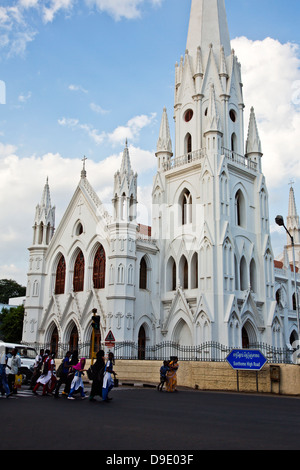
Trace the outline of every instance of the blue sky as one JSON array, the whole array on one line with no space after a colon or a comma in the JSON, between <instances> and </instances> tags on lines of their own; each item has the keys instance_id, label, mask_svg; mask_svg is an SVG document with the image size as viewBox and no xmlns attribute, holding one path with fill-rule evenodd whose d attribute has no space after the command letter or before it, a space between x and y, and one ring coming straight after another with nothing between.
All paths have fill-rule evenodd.
<instances>
[{"instance_id":1,"label":"blue sky","mask_svg":"<svg viewBox=\"0 0 300 470\"><path fill-rule=\"evenodd\" d=\"M0 277L12 277L25 284L28 259L27 248L31 242L31 229L36 205L40 199L45 181L49 175L52 203L57 206L57 225L76 187L80 176L82 158L86 154L88 178L104 201L110 201L114 170L128 136L134 168L138 171L140 188L147 188L149 197L152 179L156 169L155 152L162 110L166 106L173 135L174 66L185 50L191 0L0 0L0 79L6 83L6 103L0 105L0 223ZM263 167L266 174L270 200L270 219L272 223L277 212L287 215L289 182L293 178L297 203L300 198L300 173L298 151L300 127L300 33L299 28L300 0L225 0L231 38L242 66L245 98L245 127L247 127L250 106L255 105L264 154ZM272 235L275 256L285 241L285 236L273 226ZM105 166L109 183L97 174ZM71 172L70 160L74 161Z\"/></svg>"}]
</instances>

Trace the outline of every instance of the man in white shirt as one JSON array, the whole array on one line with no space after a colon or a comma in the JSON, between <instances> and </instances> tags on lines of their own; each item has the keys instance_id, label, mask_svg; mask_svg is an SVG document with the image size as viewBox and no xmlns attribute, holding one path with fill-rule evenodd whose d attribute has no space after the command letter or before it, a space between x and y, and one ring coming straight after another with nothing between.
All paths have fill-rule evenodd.
<instances>
[{"instance_id":1,"label":"man in white shirt","mask_svg":"<svg viewBox=\"0 0 300 470\"><path fill-rule=\"evenodd\" d=\"M11 369L8 375L8 383L11 393L12 391L15 395L17 393L17 389L15 387L15 376L18 375L20 367L21 367L21 359L19 355L17 354L17 350L14 348L11 352L12 355L10 367Z\"/></svg>"}]
</instances>

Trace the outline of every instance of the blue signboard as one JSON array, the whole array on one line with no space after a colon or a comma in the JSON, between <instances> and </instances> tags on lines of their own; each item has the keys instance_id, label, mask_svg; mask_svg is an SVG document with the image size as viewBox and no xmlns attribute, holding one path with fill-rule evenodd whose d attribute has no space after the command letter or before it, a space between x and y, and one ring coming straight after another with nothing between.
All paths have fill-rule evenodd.
<instances>
[{"instance_id":1,"label":"blue signboard","mask_svg":"<svg viewBox=\"0 0 300 470\"><path fill-rule=\"evenodd\" d=\"M267 360L264 356L259 350L241 349L233 349L227 357L226 359L233 369L238 370L259 371L266 364Z\"/></svg>"}]
</instances>

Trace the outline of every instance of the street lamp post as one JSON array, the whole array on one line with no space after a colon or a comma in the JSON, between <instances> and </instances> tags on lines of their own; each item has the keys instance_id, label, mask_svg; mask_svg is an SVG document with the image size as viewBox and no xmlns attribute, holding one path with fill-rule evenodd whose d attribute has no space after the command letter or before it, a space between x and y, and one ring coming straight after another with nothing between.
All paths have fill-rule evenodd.
<instances>
[{"instance_id":1,"label":"street lamp post","mask_svg":"<svg viewBox=\"0 0 300 470\"><path fill-rule=\"evenodd\" d=\"M299 318L299 305L297 291L297 279L296 272L295 257L294 238L289 232L284 223L284 219L281 215L277 215L275 219L276 224L280 226L283 226L289 236L291 240L292 245L293 265L294 276L295 292L296 311L297 317L298 337L298 342L300 341L300 337Z\"/></svg>"}]
</instances>

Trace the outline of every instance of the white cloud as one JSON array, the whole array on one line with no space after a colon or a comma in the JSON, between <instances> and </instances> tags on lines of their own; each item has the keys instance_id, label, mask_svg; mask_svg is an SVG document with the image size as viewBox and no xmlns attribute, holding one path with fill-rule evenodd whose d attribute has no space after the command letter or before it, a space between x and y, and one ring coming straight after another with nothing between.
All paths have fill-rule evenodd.
<instances>
[{"instance_id":1,"label":"white cloud","mask_svg":"<svg viewBox=\"0 0 300 470\"><path fill-rule=\"evenodd\" d=\"M112 133L109 133L107 137L112 144L118 144L125 143L125 140L134 141L138 138L140 133L142 129L148 126L152 123L156 116L153 112L150 116L144 115L140 115L133 118L129 120L125 126L120 126L115 129Z\"/></svg>"},{"instance_id":2,"label":"white cloud","mask_svg":"<svg viewBox=\"0 0 300 470\"><path fill-rule=\"evenodd\" d=\"M112 16L117 20L119 20L123 17L129 19L136 18L140 16L140 10L139 8L143 2L143 0L85 0L88 6L92 7L95 6L98 10L102 12L106 12Z\"/></svg>"},{"instance_id":3,"label":"white cloud","mask_svg":"<svg viewBox=\"0 0 300 470\"><path fill-rule=\"evenodd\" d=\"M98 114L102 114L103 115L108 113L109 111L106 110L101 107L101 106L94 103L90 103L90 109L96 113Z\"/></svg>"},{"instance_id":4,"label":"white cloud","mask_svg":"<svg viewBox=\"0 0 300 470\"><path fill-rule=\"evenodd\" d=\"M79 181L82 167L82 159L67 159L58 154L47 153L41 156L34 155L26 158L19 158L15 145L5 145L0 142L0 208L0 278L12 278L26 285L26 277L29 255L27 249L32 241L32 227L34 220L35 208L41 199L44 185L48 176L50 188L52 204L56 206L56 228L70 201ZM86 163L87 177L102 201L111 213L111 200L113 193L114 174L120 167L123 152L119 152L99 162L88 159ZM154 153L130 145L129 149L132 168L140 174L147 171L156 165ZM140 189L140 196L141 207L144 200L148 204L149 196L146 190ZM141 224L146 221L144 211L141 211Z\"/></svg>"},{"instance_id":5,"label":"white cloud","mask_svg":"<svg viewBox=\"0 0 300 470\"><path fill-rule=\"evenodd\" d=\"M87 133L90 138L98 145L102 143L106 140L114 145L121 144L125 144L126 139L132 142L136 141L138 138L142 129L148 126L152 123L156 116L153 112L150 116L144 115L137 116L129 120L125 126L120 126L110 133L100 132L92 126L88 124L83 124L77 119L64 117L58 120L59 125L69 128L73 130L81 130Z\"/></svg>"},{"instance_id":6,"label":"white cloud","mask_svg":"<svg viewBox=\"0 0 300 470\"><path fill-rule=\"evenodd\" d=\"M0 48L6 50L7 57L11 57L17 55L24 55L28 44L33 41L37 33L26 21L23 14L23 6L26 10L26 2L20 2L23 4L16 3L12 6L0 6L0 33L1 37L0 44Z\"/></svg>"},{"instance_id":7,"label":"white cloud","mask_svg":"<svg viewBox=\"0 0 300 470\"><path fill-rule=\"evenodd\" d=\"M78 85L70 84L68 88L69 88L70 91L79 91L84 93L88 93L89 92L80 85Z\"/></svg>"},{"instance_id":8,"label":"white cloud","mask_svg":"<svg viewBox=\"0 0 300 470\"><path fill-rule=\"evenodd\" d=\"M268 187L273 189L281 184L287 185L291 178L300 178L299 140L300 130L300 108L299 104L300 88L300 67L299 46L290 43L282 44L273 38L267 38L261 41L252 41L244 37L233 40L232 44L242 64L242 75L244 95L244 100L246 105L245 126L247 131L250 107L254 105L264 155L262 161L264 174L266 175Z\"/></svg>"},{"instance_id":9,"label":"white cloud","mask_svg":"<svg viewBox=\"0 0 300 470\"><path fill-rule=\"evenodd\" d=\"M10 6L0 6L0 48L6 52L7 57L25 54L28 44L34 40L39 31L37 22L32 20L31 10L35 10L44 24L52 23L57 15L62 12L66 15L77 10L75 9L83 0L50 0L12 0ZM100 12L105 12L110 15L117 21L123 18L132 19L138 18L141 14L141 8L147 1L154 6L159 6L163 0L84 0L84 4L91 9L95 8Z\"/></svg>"},{"instance_id":10,"label":"white cloud","mask_svg":"<svg viewBox=\"0 0 300 470\"><path fill-rule=\"evenodd\" d=\"M112 16L117 21L123 18L129 19L133 19L141 17L141 10L142 6L146 3L145 0L85 0L86 4L90 7L95 7L101 12L105 12ZM148 2L154 6L159 6L163 0L151 0Z\"/></svg>"},{"instance_id":11,"label":"white cloud","mask_svg":"<svg viewBox=\"0 0 300 470\"><path fill-rule=\"evenodd\" d=\"M19 95L18 99L20 103L25 103L31 98L32 94L33 93L29 91L27 94L23 94Z\"/></svg>"},{"instance_id":12,"label":"white cloud","mask_svg":"<svg viewBox=\"0 0 300 470\"><path fill-rule=\"evenodd\" d=\"M101 144L104 140L105 135L104 133L100 133L90 125L88 124L81 124L78 119L68 118L63 118L58 120L59 125L72 129L73 131L78 130L84 131L97 145Z\"/></svg>"},{"instance_id":13,"label":"white cloud","mask_svg":"<svg viewBox=\"0 0 300 470\"><path fill-rule=\"evenodd\" d=\"M49 2L44 2L46 3L50 3L50 6L43 6L43 19L45 23L51 22L53 21L56 14L62 10L70 12L69 11L73 8L74 4L74 0L52 0Z\"/></svg>"},{"instance_id":14,"label":"white cloud","mask_svg":"<svg viewBox=\"0 0 300 470\"><path fill-rule=\"evenodd\" d=\"M32 8L36 8L39 4L39 0L19 0L19 6L22 8L27 9Z\"/></svg>"}]
</instances>

